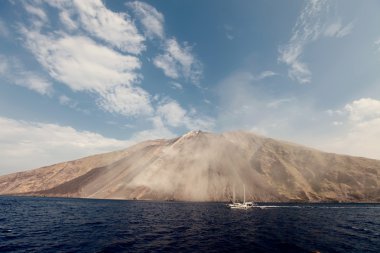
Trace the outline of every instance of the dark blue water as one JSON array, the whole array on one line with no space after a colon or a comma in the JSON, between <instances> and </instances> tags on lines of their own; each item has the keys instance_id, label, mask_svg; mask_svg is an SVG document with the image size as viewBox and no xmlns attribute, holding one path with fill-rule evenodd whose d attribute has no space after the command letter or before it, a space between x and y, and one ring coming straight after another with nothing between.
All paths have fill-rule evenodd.
<instances>
[{"instance_id":1,"label":"dark blue water","mask_svg":"<svg viewBox=\"0 0 380 253\"><path fill-rule=\"evenodd\" d=\"M0 252L144 252L148 251L161 252L311 252L315 251L326 252L380 252L380 205L368 204L281 204L264 209L240 210L230 210L222 203L194 203L98 200L19 197L0 197Z\"/></svg>"}]
</instances>

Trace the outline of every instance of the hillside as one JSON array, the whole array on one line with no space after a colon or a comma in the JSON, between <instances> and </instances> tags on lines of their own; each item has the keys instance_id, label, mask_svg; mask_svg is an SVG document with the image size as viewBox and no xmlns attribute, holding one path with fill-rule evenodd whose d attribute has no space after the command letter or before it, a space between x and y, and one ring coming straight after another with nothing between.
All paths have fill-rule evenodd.
<instances>
[{"instance_id":1,"label":"hillside","mask_svg":"<svg viewBox=\"0 0 380 253\"><path fill-rule=\"evenodd\" d=\"M59 196L91 198L174 200L195 201L227 201L231 199L233 186L238 196L242 198L242 188L245 183L247 199L255 201L313 201L380 202L380 161L371 159L326 153L313 149L244 132L230 132L219 134L192 131L178 138L167 140L146 141L121 151L98 155L28 171L11 174L0 177L0 194Z\"/></svg>"}]
</instances>

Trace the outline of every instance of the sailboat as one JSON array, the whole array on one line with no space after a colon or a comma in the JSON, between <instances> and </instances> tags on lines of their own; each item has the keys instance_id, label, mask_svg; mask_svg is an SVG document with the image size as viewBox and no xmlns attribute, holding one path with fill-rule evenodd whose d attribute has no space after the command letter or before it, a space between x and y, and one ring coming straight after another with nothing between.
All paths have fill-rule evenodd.
<instances>
[{"instance_id":1,"label":"sailboat","mask_svg":"<svg viewBox=\"0 0 380 253\"><path fill-rule=\"evenodd\" d=\"M243 187L244 195L243 202L241 203L235 201L236 196L235 195L235 189L233 186L233 202L230 204L228 204L228 208L229 207L232 209L248 209L253 207L257 205L256 204L252 202L246 202L245 191L245 186L243 183Z\"/></svg>"}]
</instances>

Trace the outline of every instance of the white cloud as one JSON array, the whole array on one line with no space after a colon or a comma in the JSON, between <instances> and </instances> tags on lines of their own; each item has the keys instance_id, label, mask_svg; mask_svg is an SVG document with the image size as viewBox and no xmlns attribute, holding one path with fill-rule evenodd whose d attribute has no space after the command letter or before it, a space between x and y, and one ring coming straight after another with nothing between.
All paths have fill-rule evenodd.
<instances>
[{"instance_id":1,"label":"white cloud","mask_svg":"<svg viewBox=\"0 0 380 253\"><path fill-rule=\"evenodd\" d=\"M118 113L124 115L137 116L146 115L150 115L153 111L150 102L150 97L148 93L144 90L138 87L132 87L118 86L113 89L109 90L104 94L103 94L98 103L102 108L109 112L113 112Z\"/></svg>"},{"instance_id":2,"label":"white cloud","mask_svg":"<svg viewBox=\"0 0 380 253\"><path fill-rule=\"evenodd\" d=\"M48 22L48 18L43 9L37 7L32 5L25 2L24 4L23 2L23 6L28 13L36 17L41 21L45 23Z\"/></svg>"},{"instance_id":3,"label":"white cloud","mask_svg":"<svg viewBox=\"0 0 380 253\"><path fill-rule=\"evenodd\" d=\"M221 127L217 131L234 130L238 129L251 130L274 138L283 139L309 146L325 151L380 159L380 100L371 98L362 98L351 102L339 108L321 111L310 101L301 97L291 97L277 98L267 94L266 90L262 91L261 86L253 85L255 81L251 73L243 72L236 72L229 76L218 85L220 109L216 119L216 125Z\"/></svg>"},{"instance_id":4,"label":"white cloud","mask_svg":"<svg viewBox=\"0 0 380 253\"><path fill-rule=\"evenodd\" d=\"M145 50L144 38L138 31L134 24L126 13L116 13L106 8L106 7L101 0L84 1L78 0L72 1L45 1L49 4L60 9L63 13L60 14L61 21L70 29L75 29L77 23L83 29L92 35L102 40L112 46L124 52L138 54ZM73 22L77 21L76 24Z\"/></svg>"},{"instance_id":5,"label":"white cloud","mask_svg":"<svg viewBox=\"0 0 380 253\"><path fill-rule=\"evenodd\" d=\"M36 58L54 79L68 86L74 91L86 91L97 94L97 105L104 110L112 113L116 113L127 116L134 116L151 115L153 111L150 94L138 86L143 77L138 72L142 66L138 56L129 55L125 53L139 54L145 49L143 36L138 31L130 17L125 13L115 13L107 9L101 1L95 0L93 1L45 1L51 6L58 9L60 21L65 25L67 31L57 31L53 33L43 33L41 29L21 27L20 31L25 37L25 46L34 54ZM151 6L143 3L131 3L135 9L136 13L140 16L144 25L151 26L150 32L163 35L163 15ZM172 57L176 65L184 62L184 56L180 55L179 61ZM185 57L190 48L181 49ZM104 41L104 43L95 40L90 37L94 36ZM111 46L123 51L114 50ZM184 71L189 72L184 66Z\"/></svg>"},{"instance_id":6,"label":"white cloud","mask_svg":"<svg viewBox=\"0 0 380 253\"><path fill-rule=\"evenodd\" d=\"M164 48L165 53L159 55L155 57L153 62L155 66L163 70L166 75L171 78L177 79L181 76L190 81L194 83L198 83L200 78L202 74L202 65L191 52L192 48L186 44L182 47L174 37L170 39L166 40Z\"/></svg>"},{"instance_id":7,"label":"white cloud","mask_svg":"<svg viewBox=\"0 0 380 253\"><path fill-rule=\"evenodd\" d=\"M182 46L175 38L167 38L164 29L164 16L151 5L137 1L126 3L127 6L131 8L142 25L148 38L159 38L162 45L163 54L162 53L153 58L153 64L158 68L162 70L167 77L174 79L184 78L187 81L189 81L197 85L202 75L203 67L200 61L195 56L192 51L192 47L185 42Z\"/></svg>"},{"instance_id":8,"label":"white cloud","mask_svg":"<svg viewBox=\"0 0 380 253\"><path fill-rule=\"evenodd\" d=\"M162 54L164 55L159 55L154 58L153 62L156 67L161 69L167 77L169 77L173 79L178 79L179 77L179 70L176 61L171 56L167 54Z\"/></svg>"},{"instance_id":9,"label":"white cloud","mask_svg":"<svg viewBox=\"0 0 380 253\"><path fill-rule=\"evenodd\" d=\"M380 136L380 100L369 98L360 98L362 99L355 100L347 104L341 109L333 111L330 116L334 118L332 125L338 129L336 134L327 138L319 138L315 140L316 146L321 148L321 149L337 153L350 154L350 155L367 157L371 158L380 159L380 148L379 144Z\"/></svg>"},{"instance_id":10,"label":"white cloud","mask_svg":"<svg viewBox=\"0 0 380 253\"><path fill-rule=\"evenodd\" d=\"M65 84L75 91L81 91L85 90L89 91L104 92L108 89L118 85L125 84L130 85L139 78L134 70L140 68L141 63L137 57L121 54L111 49L96 43L92 40L83 36L70 36L66 34L62 34L58 36L54 35L47 36L35 31L22 30L27 40L26 45L35 56L40 63L44 66L52 77Z\"/></svg>"},{"instance_id":11,"label":"white cloud","mask_svg":"<svg viewBox=\"0 0 380 253\"><path fill-rule=\"evenodd\" d=\"M48 4L60 10L59 16L60 20L69 31L81 29L80 32L83 33L83 30L95 37L105 42L109 45L126 53L139 54L146 49L144 42L145 38L141 35L133 22L127 13L120 13L114 12L108 9L101 0L82 1L82 0L63 1L51 0L43 0Z\"/></svg>"},{"instance_id":12,"label":"white cloud","mask_svg":"<svg viewBox=\"0 0 380 253\"><path fill-rule=\"evenodd\" d=\"M361 98L361 99L353 101L352 103L348 104L344 107L345 111L347 111L349 115L349 119L354 122L358 122L371 121L371 120L380 118L380 101L378 100L373 99L369 98Z\"/></svg>"},{"instance_id":13,"label":"white cloud","mask_svg":"<svg viewBox=\"0 0 380 253\"><path fill-rule=\"evenodd\" d=\"M168 125L175 127L177 127L183 124L187 113L176 101L171 101L169 102L159 106L157 109L157 113L163 118Z\"/></svg>"},{"instance_id":14,"label":"white cloud","mask_svg":"<svg viewBox=\"0 0 380 253\"><path fill-rule=\"evenodd\" d=\"M201 72L201 66L197 59L192 55L191 51L191 47L187 46L181 47L178 43L174 38L167 40L167 49L166 47L167 52L172 58L178 62L181 68L183 74L185 78L188 78L194 81L199 79Z\"/></svg>"},{"instance_id":15,"label":"white cloud","mask_svg":"<svg viewBox=\"0 0 380 253\"><path fill-rule=\"evenodd\" d=\"M126 3L127 6L131 7L135 14L143 25L146 35L151 38L155 37L155 36L161 39L163 39L165 36L163 24L164 22L164 16L159 12L152 6L143 2L135 1L133 2Z\"/></svg>"},{"instance_id":16,"label":"white cloud","mask_svg":"<svg viewBox=\"0 0 380 253\"><path fill-rule=\"evenodd\" d=\"M99 44L87 37L81 36L71 36L64 33L57 35L44 35L36 31L29 31L23 30L26 40L26 45L53 78L65 84L75 91L89 91L99 95L98 105L107 111L119 113L123 115L131 115L146 114L152 111L148 94L143 89L134 86L140 79L139 74L135 71L140 68L141 64L138 58L134 56L121 54L114 50Z\"/></svg>"},{"instance_id":17,"label":"white cloud","mask_svg":"<svg viewBox=\"0 0 380 253\"><path fill-rule=\"evenodd\" d=\"M131 55L126 53L139 54L146 48L143 44L144 39L139 33L130 17L125 13L115 13L107 9L100 0L88 1L75 1L44 1L51 6L59 10L59 20L64 24L65 30L60 30L53 32L47 32L43 29L38 29L20 25L20 31L25 39L24 44L46 70L52 78L68 86L74 91L87 91L97 95L97 105L102 109L108 112L129 116L153 115L159 111L153 109L151 102L152 96L138 85L143 77L138 73L141 67L141 62L138 55ZM186 42L182 45L174 38L166 39L164 32L164 16L150 5L139 2L127 3L134 11L134 12L146 30L147 36L157 36L162 44L163 53L154 58L154 64L163 70L166 75L174 79L182 77L192 82L197 83L202 73L202 68L201 64L192 53L192 48ZM199 121L199 125L206 125L206 120ZM183 88L180 84L176 83L175 88ZM35 5L42 8L43 4ZM100 41L93 38L97 37Z\"/></svg>"},{"instance_id":18,"label":"white cloud","mask_svg":"<svg viewBox=\"0 0 380 253\"><path fill-rule=\"evenodd\" d=\"M70 13L68 10L63 9L59 14L59 16L61 23L65 25L69 30L74 30L78 29L78 26L76 22L71 18Z\"/></svg>"},{"instance_id":19,"label":"white cloud","mask_svg":"<svg viewBox=\"0 0 380 253\"><path fill-rule=\"evenodd\" d=\"M179 127L183 126L190 130L200 129L203 130L211 130L214 126L214 121L212 118L199 115L194 109L189 112L180 106L177 101L171 100L173 101L165 101L160 104L157 108L156 114L161 117L163 123L171 127Z\"/></svg>"},{"instance_id":20,"label":"white cloud","mask_svg":"<svg viewBox=\"0 0 380 253\"><path fill-rule=\"evenodd\" d=\"M134 142L128 141L123 141L111 138L108 138L96 133L87 131L79 131L71 127L52 124L16 120L8 118L0 117L0 144L2 151L2 158L0 161L0 173L3 174L17 170L34 168L68 160L76 159L81 157L125 148Z\"/></svg>"}]
</instances>

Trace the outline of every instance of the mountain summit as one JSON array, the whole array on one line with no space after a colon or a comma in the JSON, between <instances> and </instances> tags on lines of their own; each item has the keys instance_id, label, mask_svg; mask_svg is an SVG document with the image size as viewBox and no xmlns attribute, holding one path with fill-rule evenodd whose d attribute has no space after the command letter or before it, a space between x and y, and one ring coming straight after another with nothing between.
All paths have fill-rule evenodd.
<instances>
[{"instance_id":1,"label":"mountain summit","mask_svg":"<svg viewBox=\"0 0 380 253\"><path fill-rule=\"evenodd\" d=\"M313 201L380 202L380 161L371 159L327 153L290 143L260 136L246 132L227 132L220 135L197 130L174 139L145 141L123 150L79 159L33 170L0 176L0 194L55 196L116 199L137 199L203 201L230 201L234 188L238 198L242 196L244 183L247 199L255 201Z\"/></svg>"}]
</instances>

